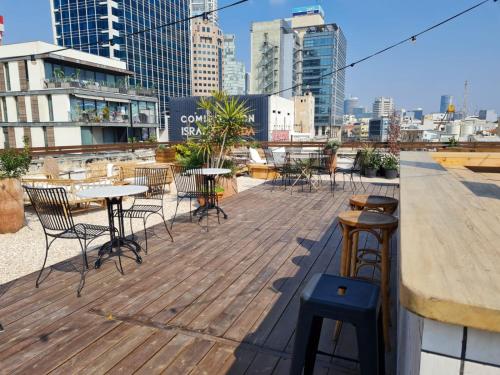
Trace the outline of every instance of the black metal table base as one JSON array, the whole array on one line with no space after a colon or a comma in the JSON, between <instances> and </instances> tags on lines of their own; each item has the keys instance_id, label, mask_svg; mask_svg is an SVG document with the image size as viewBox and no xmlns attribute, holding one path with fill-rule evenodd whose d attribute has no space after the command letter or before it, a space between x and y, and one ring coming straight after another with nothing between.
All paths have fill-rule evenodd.
<instances>
[{"instance_id":1,"label":"black metal table base","mask_svg":"<svg viewBox=\"0 0 500 375\"><path fill-rule=\"evenodd\" d=\"M228 219L228 216L221 207L218 206L215 188L216 186L216 175L205 175L204 178L205 200L205 204L195 210L194 215L199 215L198 223L200 223L204 217L207 217L207 232L208 230L208 218L210 210L216 210L218 218L221 213L222 213L224 219Z\"/></svg>"},{"instance_id":2,"label":"black metal table base","mask_svg":"<svg viewBox=\"0 0 500 375\"><path fill-rule=\"evenodd\" d=\"M104 255L108 255L108 259L116 254L119 259L119 270L123 275L123 270L121 262L122 248L125 248L129 250L133 253L138 264L142 264L142 259L139 254L141 247L137 242L124 236L125 231L124 228L122 201L122 197L118 197L114 198L106 198L106 202L110 232L110 241L109 241L102 245L98 252L98 258L95 262L94 266L97 270L102 265ZM117 217L118 221L118 228L115 224L115 218L113 206L116 206Z\"/></svg>"}]
</instances>

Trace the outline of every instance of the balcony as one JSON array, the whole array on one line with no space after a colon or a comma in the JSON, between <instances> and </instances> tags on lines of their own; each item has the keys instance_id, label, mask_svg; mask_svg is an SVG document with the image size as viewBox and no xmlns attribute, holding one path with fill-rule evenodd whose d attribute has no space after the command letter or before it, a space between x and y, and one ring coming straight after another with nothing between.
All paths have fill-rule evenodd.
<instances>
[{"instance_id":1,"label":"balcony","mask_svg":"<svg viewBox=\"0 0 500 375\"><path fill-rule=\"evenodd\" d=\"M123 84L113 84L109 82L101 82L81 80L70 78L55 78L43 81L47 89L83 89L106 93L113 93L129 95L156 97L156 93L154 89L149 89L139 86L136 87Z\"/></svg>"}]
</instances>

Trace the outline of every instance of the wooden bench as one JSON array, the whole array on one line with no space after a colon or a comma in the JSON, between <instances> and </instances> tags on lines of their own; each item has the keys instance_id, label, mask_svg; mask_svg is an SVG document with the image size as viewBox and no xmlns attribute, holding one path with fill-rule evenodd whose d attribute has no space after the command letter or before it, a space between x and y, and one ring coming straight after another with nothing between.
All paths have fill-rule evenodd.
<instances>
[{"instance_id":1,"label":"wooden bench","mask_svg":"<svg viewBox=\"0 0 500 375\"><path fill-rule=\"evenodd\" d=\"M249 173L252 178L261 179L274 179L275 176L279 176L278 172L276 172L272 166L269 166L265 164L249 164L248 167Z\"/></svg>"}]
</instances>

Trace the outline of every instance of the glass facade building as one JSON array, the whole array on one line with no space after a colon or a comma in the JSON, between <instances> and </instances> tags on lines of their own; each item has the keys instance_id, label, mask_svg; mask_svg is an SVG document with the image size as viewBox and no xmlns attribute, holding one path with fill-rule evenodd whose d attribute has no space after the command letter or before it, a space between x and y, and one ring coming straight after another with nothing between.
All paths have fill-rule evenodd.
<instances>
[{"instance_id":1,"label":"glass facade building","mask_svg":"<svg viewBox=\"0 0 500 375\"><path fill-rule=\"evenodd\" d=\"M164 124L164 115L168 108L168 97L191 96L190 47L190 22L181 22L175 25L126 37L124 35L190 17L190 0L51 0L51 5L54 39L56 44L79 49L97 55L119 59L127 62L127 68L135 74L129 80L130 85L154 90L158 92L161 123ZM109 39L113 39L113 43L108 43Z\"/></svg>"},{"instance_id":2,"label":"glass facade building","mask_svg":"<svg viewBox=\"0 0 500 375\"><path fill-rule=\"evenodd\" d=\"M334 136L332 127L337 128L342 125L343 117L345 78L345 70L323 77L322 76L346 64L346 39L341 29L335 24L326 24L305 28L303 36L302 69L302 91L311 91L315 98L315 125L317 134Z\"/></svg>"}]
</instances>

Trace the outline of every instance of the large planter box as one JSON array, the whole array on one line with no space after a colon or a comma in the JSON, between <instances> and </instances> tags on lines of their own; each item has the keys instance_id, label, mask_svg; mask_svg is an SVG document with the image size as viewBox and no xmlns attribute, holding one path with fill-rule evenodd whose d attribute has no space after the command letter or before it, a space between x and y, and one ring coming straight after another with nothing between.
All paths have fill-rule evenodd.
<instances>
[{"instance_id":1,"label":"large planter box","mask_svg":"<svg viewBox=\"0 0 500 375\"><path fill-rule=\"evenodd\" d=\"M0 234L7 233L15 233L23 227L24 223L24 212L23 191L21 183L19 179L11 178L4 179L0 179Z\"/></svg>"},{"instance_id":2,"label":"large planter box","mask_svg":"<svg viewBox=\"0 0 500 375\"><path fill-rule=\"evenodd\" d=\"M224 190L223 195L222 193L222 198L227 198L238 193L238 190L237 181L236 177L232 177L226 178L228 177L219 176L217 179L217 185L221 186Z\"/></svg>"},{"instance_id":3,"label":"large planter box","mask_svg":"<svg viewBox=\"0 0 500 375\"><path fill-rule=\"evenodd\" d=\"M260 179L274 179L275 176L279 176L278 172L277 172L267 165L263 164L249 164L248 167L250 176L253 178Z\"/></svg>"},{"instance_id":4,"label":"large planter box","mask_svg":"<svg viewBox=\"0 0 500 375\"><path fill-rule=\"evenodd\" d=\"M170 163L175 162L175 157L176 153L174 148L166 148L164 149L157 149L156 151L155 158L156 162L161 163Z\"/></svg>"}]
</instances>

